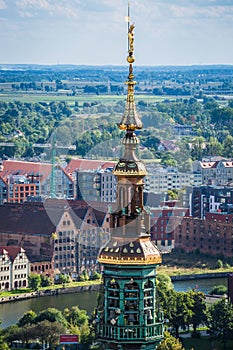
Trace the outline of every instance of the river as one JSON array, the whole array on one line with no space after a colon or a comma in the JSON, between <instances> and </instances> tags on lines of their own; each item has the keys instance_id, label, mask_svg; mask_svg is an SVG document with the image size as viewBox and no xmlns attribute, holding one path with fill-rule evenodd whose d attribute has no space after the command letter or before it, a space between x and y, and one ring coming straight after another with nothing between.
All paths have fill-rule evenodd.
<instances>
[{"instance_id":1,"label":"river","mask_svg":"<svg viewBox=\"0 0 233 350\"><path fill-rule=\"evenodd\" d=\"M96 306L98 291L92 291L90 292L86 291L77 293L42 297L40 298L35 298L7 303L0 304L0 319L2 322L2 328L6 328L10 325L15 324L23 315L26 311L31 310L35 311L37 313L42 310L47 308L52 307L56 308L62 311L66 308L69 308L73 306L78 305L81 309L85 309L89 315L90 315ZM176 291L186 291L190 289L196 288L201 291L208 293L211 287L222 284L226 286L227 284L227 278L219 278L215 279L204 279L184 281L177 281L173 282Z\"/></svg>"}]
</instances>

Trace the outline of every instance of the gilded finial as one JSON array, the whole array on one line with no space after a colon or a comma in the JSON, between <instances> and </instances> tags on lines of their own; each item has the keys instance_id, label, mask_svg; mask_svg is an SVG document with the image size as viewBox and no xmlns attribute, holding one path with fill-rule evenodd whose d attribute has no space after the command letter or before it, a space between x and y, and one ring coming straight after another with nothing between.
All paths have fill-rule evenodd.
<instances>
[{"instance_id":1,"label":"gilded finial","mask_svg":"<svg viewBox=\"0 0 233 350\"><path fill-rule=\"evenodd\" d=\"M130 24L130 3L128 3L128 16L126 17L128 24L128 55L127 59L128 63L132 64L135 60L134 55L133 57L134 47L134 30L135 26L134 23Z\"/></svg>"},{"instance_id":2,"label":"gilded finial","mask_svg":"<svg viewBox=\"0 0 233 350\"><path fill-rule=\"evenodd\" d=\"M134 81L133 66L133 62L135 61L135 57L133 56L134 50L134 31L135 25L134 23L130 24L130 6L128 3L128 16L126 17L126 21L128 24L128 52L127 61L129 64L129 68L128 81L125 83L128 85L128 89L126 105L125 111L121 121L118 125L121 130L133 131L137 129L142 129L142 123L137 113L134 98L134 85L137 83Z\"/></svg>"}]
</instances>

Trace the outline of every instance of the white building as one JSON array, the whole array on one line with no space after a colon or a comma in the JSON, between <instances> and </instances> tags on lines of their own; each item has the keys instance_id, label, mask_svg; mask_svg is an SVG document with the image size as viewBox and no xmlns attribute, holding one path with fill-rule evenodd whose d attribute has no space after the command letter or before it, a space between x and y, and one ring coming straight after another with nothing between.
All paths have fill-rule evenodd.
<instances>
[{"instance_id":1,"label":"white building","mask_svg":"<svg viewBox=\"0 0 233 350\"><path fill-rule=\"evenodd\" d=\"M145 179L145 190L149 192L157 193L161 193L166 192L169 190L179 190L188 186L198 186L202 184L202 177L200 173L183 173L179 172L177 168L173 167L161 168L163 167L158 167L154 168L148 168L149 172Z\"/></svg>"},{"instance_id":2,"label":"white building","mask_svg":"<svg viewBox=\"0 0 233 350\"><path fill-rule=\"evenodd\" d=\"M24 249L20 247L12 246L2 246L0 249L0 284L2 290L9 290L21 288L28 286L28 279L30 271L30 264Z\"/></svg>"},{"instance_id":3,"label":"white building","mask_svg":"<svg viewBox=\"0 0 233 350\"><path fill-rule=\"evenodd\" d=\"M208 185L229 185L233 183L233 161L231 160L221 159L217 158L217 159L212 158L208 160L206 158L202 161L197 161L193 162L193 171L196 173L201 175L202 179L202 183Z\"/></svg>"}]
</instances>

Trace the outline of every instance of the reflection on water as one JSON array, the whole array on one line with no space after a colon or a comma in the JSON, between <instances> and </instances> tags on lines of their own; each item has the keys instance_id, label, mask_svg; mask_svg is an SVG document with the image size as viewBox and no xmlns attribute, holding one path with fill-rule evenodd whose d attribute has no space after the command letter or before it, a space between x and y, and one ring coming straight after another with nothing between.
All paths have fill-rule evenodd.
<instances>
[{"instance_id":1,"label":"reflection on water","mask_svg":"<svg viewBox=\"0 0 233 350\"><path fill-rule=\"evenodd\" d=\"M200 279L185 281L179 281L173 282L174 287L176 291L187 291L191 289L196 289L196 290L204 292L206 294L208 294L212 287L218 285L222 285L227 286L227 278L212 278L210 279Z\"/></svg>"},{"instance_id":2,"label":"reflection on water","mask_svg":"<svg viewBox=\"0 0 233 350\"><path fill-rule=\"evenodd\" d=\"M37 313L42 310L47 308L52 307L56 308L62 311L66 308L69 308L73 306L78 305L81 309L85 309L89 315L90 315L96 306L98 291L85 292L44 297L31 299L3 304L0 304L0 319L2 322L2 329L12 324L15 324L23 315L26 311L31 310L35 311ZM201 291L208 293L213 286L222 284L226 286L227 284L227 278L217 278L215 279L204 279L185 281L178 281L174 282L174 287L176 291L186 291L190 289L196 288Z\"/></svg>"},{"instance_id":3,"label":"reflection on water","mask_svg":"<svg viewBox=\"0 0 233 350\"><path fill-rule=\"evenodd\" d=\"M86 291L83 292L68 294L49 296L38 298L29 299L21 301L17 301L3 304L0 304L0 319L2 322L2 329L12 324L15 324L22 316L26 311L32 310L37 313L42 310L47 308L52 307L56 308L62 311L66 308L69 308L76 305L80 307L80 309L85 309L90 316L96 306L98 291L92 291L90 292Z\"/></svg>"}]
</instances>

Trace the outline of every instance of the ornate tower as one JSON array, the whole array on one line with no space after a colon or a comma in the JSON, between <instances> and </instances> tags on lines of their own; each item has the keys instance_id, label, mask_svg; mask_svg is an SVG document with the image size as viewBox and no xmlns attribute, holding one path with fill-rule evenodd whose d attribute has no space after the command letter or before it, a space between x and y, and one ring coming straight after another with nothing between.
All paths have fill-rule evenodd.
<instances>
[{"instance_id":1,"label":"ornate tower","mask_svg":"<svg viewBox=\"0 0 233 350\"><path fill-rule=\"evenodd\" d=\"M105 349L139 349L154 350L163 338L163 318L158 309L156 298L156 266L161 263L161 255L157 247L150 239L149 212L143 207L143 179L146 174L145 166L135 153L139 140L134 131L143 127L136 110L134 99L134 86L133 63L135 59L133 55L134 49L134 24L128 24L128 53L129 73L127 82L128 90L125 111L118 127L126 132L122 142L125 150L123 156L116 165L113 172L117 179L117 201L116 206L110 217L111 239L100 252L98 260L103 265L103 299L98 311L98 324L97 329L98 337Z\"/></svg>"}]
</instances>

